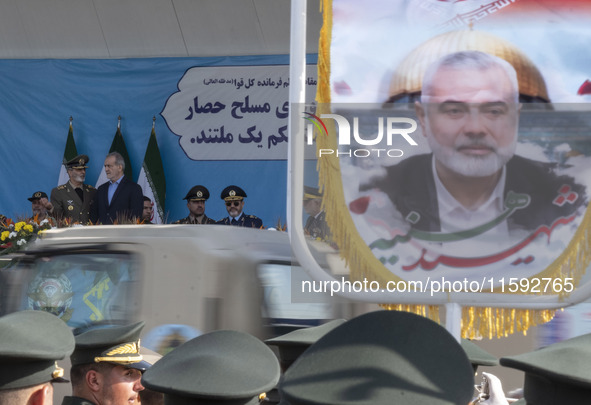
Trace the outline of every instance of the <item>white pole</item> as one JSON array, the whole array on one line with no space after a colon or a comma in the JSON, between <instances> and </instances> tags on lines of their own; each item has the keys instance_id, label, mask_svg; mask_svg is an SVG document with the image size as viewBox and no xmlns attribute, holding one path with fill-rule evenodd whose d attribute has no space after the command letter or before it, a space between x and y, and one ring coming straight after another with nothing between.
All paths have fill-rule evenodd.
<instances>
[{"instance_id":1,"label":"white pole","mask_svg":"<svg viewBox=\"0 0 591 405\"><path fill-rule=\"evenodd\" d=\"M297 233L303 236L303 227L301 218L293 220L292 216L301 217L302 210L303 190L304 141L300 137L302 125L302 114L305 101L306 43L306 0L291 0L291 19L290 40L289 101L290 109L288 133L288 157L287 188L287 224L290 237L299 229Z\"/></svg>"},{"instance_id":2,"label":"white pole","mask_svg":"<svg viewBox=\"0 0 591 405\"><path fill-rule=\"evenodd\" d=\"M446 319L446 328L451 335L459 342L460 342L461 338L461 330L462 308L458 303L445 303Z\"/></svg>"}]
</instances>

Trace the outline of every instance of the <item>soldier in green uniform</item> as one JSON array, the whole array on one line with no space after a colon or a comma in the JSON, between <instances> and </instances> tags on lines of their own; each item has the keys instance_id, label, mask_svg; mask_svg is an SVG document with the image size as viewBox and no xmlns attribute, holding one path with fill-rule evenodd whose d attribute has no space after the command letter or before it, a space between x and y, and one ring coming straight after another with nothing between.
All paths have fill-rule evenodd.
<instances>
[{"instance_id":1,"label":"soldier in green uniform","mask_svg":"<svg viewBox=\"0 0 591 405\"><path fill-rule=\"evenodd\" d=\"M205 211L205 202L209 199L210 194L207 188L201 185L196 185L190 189L184 198L187 202L187 207L189 210L189 215L185 218L179 220L173 223L176 224L214 224L216 221L206 216Z\"/></svg>"},{"instance_id":2,"label":"soldier in green uniform","mask_svg":"<svg viewBox=\"0 0 591 405\"><path fill-rule=\"evenodd\" d=\"M248 215L243 212L244 200L247 196L244 190L237 186L231 185L224 189L221 194L221 199L225 200L226 209L229 215L216 222L217 224L256 228L258 229L263 228L263 223L261 219L253 215Z\"/></svg>"},{"instance_id":3,"label":"soldier in green uniform","mask_svg":"<svg viewBox=\"0 0 591 405\"><path fill-rule=\"evenodd\" d=\"M252 336L242 332L226 330L219 330L199 336L185 343L168 353L143 374L142 383L146 388L164 393L164 403L178 405L257 405L265 402L266 392L277 384L280 374L279 363L274 353L263 342Z\"/></svg>"},{"instance_id":4,"label":"soldier in green uniform","mask_svg":"<svg viewBox=\"0 0 591 405\"><path fill-rule=\"evenodd\" d=\"M150 365L144 363L140 350L139 336L144 326L144 321L129 325L92 329L75 337L76 346L74 351L70 357L72 365L71 373L72 395L64 398L62 405L126 405L139 402L139 392L144 389L140 381L143 370L147 369Z\"/></svg>"},{"instance_id":5,"label":"soldier in green uniform","mask_svg":"<svg viewBox=\"0 0 591 405\"><path fill-rule=\"evenodd\" d=\"M63 359L74 351L74 338L67 325L61 320L55 316L43 311L21 311L4 316L0 318L0 405L49 405L53 404L53 382L67 382L63 377L64 369L58 366L57 361Z\"/></svg>"},{"instance_id":6,"label":"soldier in green uniform","mask_svg":"<svg viewBox=\"0 0 591 405\"><path fill-rule=\"evenodd\" d=\"M68 220L74 223L88 224L90 220L90 214L96 191L94 187L84 183L86 174L87 164L90 158L86 155L79 155L65 163L69 178L68 182L55 188L51 191L50 198L53 208L52 215L59 221L64 220Z\"/></svg>"}]
</instances>

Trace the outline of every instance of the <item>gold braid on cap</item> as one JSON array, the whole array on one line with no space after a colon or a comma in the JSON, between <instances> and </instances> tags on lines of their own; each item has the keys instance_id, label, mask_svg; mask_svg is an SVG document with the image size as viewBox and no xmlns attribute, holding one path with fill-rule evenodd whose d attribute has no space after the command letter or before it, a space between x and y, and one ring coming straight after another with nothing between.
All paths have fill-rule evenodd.
<instances>
[{"instance_id":1,"label":"gold braid on cap","mask_svg":"<svg viewBox=\"0 0 591 405\"><path fill-rule=\"evenodd\" d=\"M105 357L95 357L94 360L96 363L105 361L108 362L112 362L128 364L136 363L143 360L143 356L139 353L140 347L140 341L120 345L116 347L105 354ZM128 356L116 356L119 355L123 355L128 353Z\"/></svg>"}]
</instances>

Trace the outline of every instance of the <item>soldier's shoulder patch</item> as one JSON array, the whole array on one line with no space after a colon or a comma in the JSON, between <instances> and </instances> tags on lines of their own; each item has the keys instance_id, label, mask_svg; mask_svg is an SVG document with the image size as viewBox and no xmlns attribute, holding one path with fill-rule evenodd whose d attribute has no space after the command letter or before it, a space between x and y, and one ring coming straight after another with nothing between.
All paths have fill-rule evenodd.
<instances>
[{"instance_id":1,"label":"soldier's shoulder patch","mask_svg":"<svg viewBox=\"0 0 591 405\"><path fill-rule=\"evenodd\" d=\"M252 219L257 219L259 218L253 215L248 215L246 216Z\"/></svg>"},{"instance_id":2,"label":"soldier's shoulder patch","mask_svg":"<svg viewBox=\"0 0 591 405\"><path fill-rule=\"evenodd\" d=\"M57 190L62 190L66 189L67 185L65 184L59 186L58 185Z\"/></svg>"},{"instance_id":3,"label":"soldier's shoulder patch","mask_svg":"<svg viewBox=\"0 0 591 405\"><path fill-rule=\"evenodd\" d=\"M89 185L85 184L86 188L90 190L94 190L96 188L91 185Z\"/></svg>"}]
</instances>

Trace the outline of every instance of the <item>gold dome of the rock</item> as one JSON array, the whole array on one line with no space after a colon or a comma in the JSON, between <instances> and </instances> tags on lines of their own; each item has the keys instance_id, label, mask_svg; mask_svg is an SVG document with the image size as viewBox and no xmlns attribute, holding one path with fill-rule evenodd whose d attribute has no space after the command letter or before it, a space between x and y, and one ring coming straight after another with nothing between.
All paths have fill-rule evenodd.
<instances>
[{"instance_id":1,"label":"gold dome of the rock","mask_svg":"<svg viewBox=\"0 0 591 405\"><path fill-rule=\"evenodd\" d=\"M423 76L427 68L431 63L445 55L460 51L477 50L497 56L511 63L517 73L519 85L519 94L530 99L535 99L550 102L545 82L540 72L530 59L514 45L503 39L488 33L471 29L469 30L458 30L445 33L432 38L415 48L399 65L394 73L390 84L389 95L389 101L394 101L406 95L419 93L421 89Z\"/></svg>"}]
</instances>

